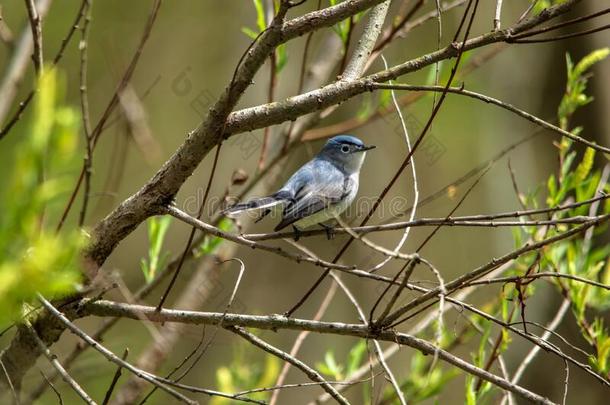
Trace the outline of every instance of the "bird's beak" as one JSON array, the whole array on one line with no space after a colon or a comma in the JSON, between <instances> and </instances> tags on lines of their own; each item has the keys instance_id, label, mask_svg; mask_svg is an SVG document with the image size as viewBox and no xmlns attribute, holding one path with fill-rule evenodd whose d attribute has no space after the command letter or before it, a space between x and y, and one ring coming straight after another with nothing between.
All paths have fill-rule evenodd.
<instances>
[{"instance_id":1,"label":"bird's beak","mask_svg":"<svg viewBox=\"0 0 610 405\"><path fill-rule=\"evenodd\" d=\"M359 149L354 152L364 152L376 148L376 146L374 145L368 145L370 146L365 146L360 149Z\"/></svg>"}]
</instances>

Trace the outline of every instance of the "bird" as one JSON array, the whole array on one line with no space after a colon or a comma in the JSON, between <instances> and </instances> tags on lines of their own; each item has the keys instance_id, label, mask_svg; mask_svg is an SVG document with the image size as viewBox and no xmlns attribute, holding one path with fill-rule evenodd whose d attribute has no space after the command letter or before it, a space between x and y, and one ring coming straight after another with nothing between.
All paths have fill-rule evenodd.
<instances>
[{"instance_id":1,"label":"bird","mask_svg":"<svg viewBox=\"0 0 610 405\"><path fill-rule=\"evenodd\" d=\"M320 151L308 162L298 169L278 191L268 196L255 198L228 208L223 213L228 217L233 218L244 212L252 210L263 210L257 222L274 210L282 210L282 219L273 231L278 231L290 225L293 226L295 240L299 239L300 231L318 224L326 230L328 239L332 238L332 227L324 224L344 212L354 200L358 191L360 171L366 156L366 152L376 147L372 145L367 146L359 139L350 135L339 135L329 139Z\"/></svg>"}]
</instances>

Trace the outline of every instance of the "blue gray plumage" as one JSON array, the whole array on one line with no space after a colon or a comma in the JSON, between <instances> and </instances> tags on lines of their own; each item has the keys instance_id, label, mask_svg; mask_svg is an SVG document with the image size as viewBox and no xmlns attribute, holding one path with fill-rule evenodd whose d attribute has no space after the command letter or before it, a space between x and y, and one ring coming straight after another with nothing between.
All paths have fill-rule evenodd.
<instances>
[{"instance_id":1,"label":"blue gray plumage","mask_svg":"<svg viewBox=\"0 0 610 405\"><path fill-rule=\"evenodd\" d=\"M281 222L275 227L276 231L290 225L299 230L318 224L323 225L327 221L341 214L352 202L357 194L359 182L359 173L367 151L375 147L366 145L358 138L346 135L342 135L331 138L317 155L293 174L283 187L275 193L267 197L255 198L244 203L238 204L226 210L225 214L229 216L235 216L242 212L250 210L263 210L263 216L269 213L272 209L283 208Z\"/></svg>"}]
</instances>

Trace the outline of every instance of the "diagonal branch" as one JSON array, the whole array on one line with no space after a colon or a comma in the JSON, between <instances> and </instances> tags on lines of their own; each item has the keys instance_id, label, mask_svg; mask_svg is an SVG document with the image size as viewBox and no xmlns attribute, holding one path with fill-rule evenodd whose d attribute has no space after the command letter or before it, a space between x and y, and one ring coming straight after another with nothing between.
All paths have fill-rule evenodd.
<instances>
[{"instance_id":1,"label":"diagonal branch","mask_svg":"<svg viewBox=\"0 0 610 405\"><path fill-rule=\"evenodd\" d=\"M503 256L499 258L495 258L490 262L474 270L469 272L447 284L445 287L449 293L469 282L485 274L491 270L506 262L522 255L528 252L535 251L545 246L571 237L583 232L589 228L605 222L610 218L610 214L606 214L583 224L570 230L542 240L534 243L526 243L523 247ZM383 326L391 325L407 312L425 302L435 297L441 292L440 288L435 288L417 298L388 316L383 323Z\"/></svg>"},{"instance_id":2,"label":"diagonal branch","mask_svg":"<svg viewBox=\"0 0 610 405\"><path fill-rule=\"evenodd\" d=\"M253 334L238 326L227 326L226 329L240 336L256 346L290 364L304 372L312 381L319 383L321 387L339 403L345 405L349 405L348 401L330 384L314 369L309 366L295 357L267 343Z\"/></svg>"},{"instance_id":3,"label":"diagonal branch","mask_svg":"<svg viewBox=\"0 0 610 405\"><path fill-rule=\"evenodd\" d=\"M257 129L295 119L300 116L338 104L348 99L371 90L369 84L385 82L416 71L440 61L456 57L462 48L464 52L500 42L508 42L514 35L528 30L567 12L581 0L569 0L556 6L547 9L535 16L504 30L488 33L468 40L464 43L460 42L453 43L440 50L429 53L382 71L351 82L340 81L303 94L291 97L283 101L265 104L236 111L229 115L226 125L225 136Z\"/></svg>"},{"instance_id":4,"label":"diagonal branch","mask_svg":"<svg viewBox=\"0 0 610 405\"><path fill-rule=\"evenodd\" d=\"M234 72L233 78L219 98L210 109L205 119L195 130L190 133L185 141L147 184L126 200L93 229L92 240L85 253L91 273L95 273L120 241L130 233L142 222L153 214L158 206L166 204L172 200L182 185L190 176L210 150L221 140L226 128L226 119L242 95L251 84L254 76L272 51L281 44L300 35L325 27L331 26L343 19L381 2L381 0L354 0L344 2L332 7L308 13L300 17L284 22L290 3L284 1L274 20L267 29L252 46Z\"/></svg>"},{"instance_id":5,"label":"diagonal branch","mask_svg":"<svg viewBox=\"0 0 610 405\"><path fill-rule=\"evenodd\" d=\"M16 42L10 59L6 65L6 69L2 76L2 81L0 84L0 125L3 122L11 107L11 104L17 94L18 87L26 72L30 59L34 45L33 44L32 30L29 24L29 22ZM51 6L52 0L38 0L35 6L37 10L39 18L44 18ZM0 141L3 137L4 131L0 131Z\"/></svg>"}]
</instances>

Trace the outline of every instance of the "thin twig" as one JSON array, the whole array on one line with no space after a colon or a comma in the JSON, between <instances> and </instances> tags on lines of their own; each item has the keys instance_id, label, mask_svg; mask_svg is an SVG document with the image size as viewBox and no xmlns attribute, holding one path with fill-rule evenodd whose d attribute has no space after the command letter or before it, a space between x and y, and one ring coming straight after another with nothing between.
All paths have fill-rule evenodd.
<instances>
[{"instance_id":1,"label":"thin twig","mask_svg":"<svg viewBox=\"0 0 610 405\"><path fill-rule=\"evenodd\" d=\"M179 275L187 256L191 251L193 241L197 228L193 226L186 244L177 266L167 287L161 298L157 307L161 309ZM222 143L218 143L210 174L204 195L199 207L197 219L201 219L207 200L216 171L218 160L220 154Z\"/></svg>"},{"instance_id":2,"label":"thin twig","mask_svg":"<svg viewBox=\"0 0 610 405\"><path fill-rule=\"evenodd\" d=\"M416 211L419 201L419 187L418 183L414 157L411 156L410 164L413 181L413 192L414 198L411 211L409 218L409 221L413 221L416 215ZM412 154L412 147L407 128L404 118L397 101L394 90L390 90L393 103L400 121L402 130L407 147L408 154ZM410 227L405 229L401 238L397 244L393 252L398 254L406 242L410 231ZM369 271L374 272L383 267L392 257L388 257L373 267ZM384 68L388 69L387 61L383 55L381 55L384 64Z\"/></svg>"},{"instance_id":3,"label":"thin twig","mask_svg":"<svg viewBox=\"0 0 610 405\"><path fill-rule=\"evenodd\" d=\"M0 85L0 123L2 123L9 112L14 99L17 94L20 83L25 75L31 59L33 47L32 30L30 20L16 41L10 58L3 73ZM25 100L19 105L16 113L0 130L0 141L4 138L12 126L18 121L20 114L25 107L21 107L21 105L26 105L33 96L35 90L31 90ZM35 3L37 12L39 18L44 18L48 12L53 0L40 0Z\"/></svg>"},{"instance_id":4,"label":"thin twig","mask_svg":"<svg viewBox=\"0 0 610 405\"><path fill-rule=\"evenodd\" d=\"M286 362L288 362L305 373L309 378L315 382L321 383L320 386L331 395L333 396L338 403L345 405L349 405L349 402L330 384L314 369L298 359L280 350L242 328L237 326L225 326L226 329L242 337L254 345Z\"/></svg>"},{"instance_id":5,"label":"thin twig","mask_svg":"<svg viewBox=\"0 0 610 405\"><path fill-rule=\"evenodd\" d=\"M433 313L428 313L415 325L409 329L407 333L411 335L417 335L422 332L432 324L437 319L437 315ZM369 368L376 364L362 366L354 372L351 375L348 381L357 380L363 377L369 372ZM454 299L459 302L465 299L476 290L474 287L469 287L461 290L455 295ZM384 351L384 358L388 359L399 352L400 346L398 345L392 345ZM485 278L495 277L500 275L510 267L508 265L504 265L488 274ZM327 395L324 394L317 398L315 403L318 404L326 402L331 398ZM455 306L445 306L444 311L446 312L450 309L455 308ZM338 387L339 390L343 390L349 388L349 386Z\"/></svg>"},{"instance_id":6,"label":"thin twig","mask_svg":"<svg viewBox=\"0 0 610 405\"><path fill-rule=\"evenodd\" d=\"M35 330L29 324L25 326L29 331L31 336L34 340L39 349L47 358L56 371L60 374L62 378L75 392L84 402L90 405L96 405L96 403L68 373L65 370L57 358L48 348L40 338Z\"/></svg>"},{"instance_id":7,"label":"thin twig","mask_svg":"<svg viewBox=\"0 0 610 405\"><path fill-rule=\"evenodd\" d=\"M26 7L28 14L33 41L33 51L32 58L35 71L38 76L42 75L44 62L42 44L42 18L39 13L36 5L33 0L25 0Z\"/></svg>"},{"instance_id":8,"label":"thin twig","mask_svg":"<svg viewBox=\"0 0 610 405\"><path fill-rule=\"evenodd\" d=\"M112 378L111 383L105 394L104 399L102 403L102 405L107 405L111 397L114 389L121 375L122 370L122 366L118 366L116 371ZM125 361L129 353L129 349L127 347L122 354L121 358L124 362Z\"/></svg>"},{"instance_id":9,"label":"thin twig","mask_svg":"<svg viewBox=\"0 0 610 405\"><path fill-rule=\"evenodd\" d=\"M332 283L327 292L318 309L314 315L313 320L319 321L324 315L329 307L332 300L335 295L338 283ZM311 333L307 331L302 331L297 337L289 353L291 356L295 357L298 353L306 338ZM292 363L285 362L274 385L277 386L281 386L284 382L290 369L290 364ZM273 405L277 403L280 392L279 390L275 390L272 394L268 405Z\"/></svg>"},{"instance_id":10,"label":"thin twig","mask_svg":"<svg viewBox=\"0 0 610 405\"><path fill-rule=\"evenodd\" d=\"M540 278L563 278L572 280L587 284L607 290L610 290L610 285L601 283L596 281L570 274L566 274L553 272L539 272L521 276L513 276L497 278L492 278L474 281L467 283L469 285L487 285L497 283L505 283L516 282L520 280L528 280Z\"/></svg>"},{"instance_id":11,"label":"thin twig","mask_svg":"<svg viewBox=\"0 0 610 405\"><path fill-rule=\"evenodd\" d=\"M93 0L86 0L86 13L81 31L81 40L79 44L80 54L80 99L83 127L85 150L85 158L84 163L85 171L83 200L78 223L79 227L83 227L86 217L87 209L91 190L92 162L93 157L92 148L92 142L89 104L87 90L88 54L88 40L89 36L92 11Z\"/></svg>"},{"instance_id":12,"label":"thin twig","mask_svg":"<svg viewBox=\"0 0 610 405\"><path fill-rule=\"evenodd\" d=\"M606 14L610 13L610 8L607 8L581 17L579 17L541 28L529 30L525 32L514 35L512 38L516 39L520 39L525 38L544 33L552 31L571 25L589 20Z\"/></svg>"},{"instance_id":13,"label":"thin twig","mask_svg":"<svg viewBox=\"0 0 610 405\"><path fill-rule=\"evenodd\" d=\"M9 375L4 364L0 358L0 365L4 374L13 398L15 404L18 405L20 404L19 397L18 393L17 393Z\"/></svg>"},{"instance_id":14,"label":"thin twig","mask_svg":"<svg viewBox=\"0 0 610 405\"><path fill-rule=\"evenodd\" d=\"M389 314L400 295L406 286L416 266L416 265L420 263L419 256L406 263L404 268L405 268L403 277L401 282L394 294L379 317L378 317L376 322L377 324L383 321L388 314ZM373 319L374 311L377 305L381 300L387 290L380 295L375 304L372 308L369 317L369 322L373 325ZM392 286L388 283L388 287Z\"/></svg>"},{"instance_id":15,"label":"thin twig","mask_svg":"<svg viewBox=\"0 0 610 405\"><path fill-rule=\"evenodd\" d=\"M77 336L100 353L110 361L123 368L127 369L140 378L158 387L180 401L186 403L193 405L197 403L175 390L161 383L151 374L134 366L120 358L92 338L75 325L43 297L39 295L38 298L42 305L68 329ZM45 344L41 342L39 344Z\"/></svg>"},{"instance_id":16,"label":"thin twig","mask_svg":"<svg viewBox=\"0 0 610 405\"><path fill-rule=\"evenodd\" d=\"M64 405L63 399L60 393L49 378L41 371L40 372L40 373L45 381L55 394L57 397L59 405Z\"/></svg>"},{"instance_id":17,"label":"thin twig","mask_svg":"<svg viewBox=\"0 0 610 405\"><path fill-rule=\"evenodd\" d=\"M488 166L488 168L482 172L480 176L474 181L457 203L448 214L445 218L445 220L449 220L454 213L455 213L478 184L489 170L492 166ZM416 250L417 253L421 252L421 251L425 246L434 236L438 232L443 225L439 224L427 236L421 243Z\"/></svg>"},{"instance_id":18,"label":"thin twig","mask_svg":"<svg viewBox=\"0 0 610 405\"><path fill-rule=\"evenodd\" d=\"M396 89L420 91L426 91L441 92L445 91L449 93L458 94L474 98L498 106L514 113L546 129L548 129L568 138L604 153L610 153L610 148L598 145L575 134L571 133L522 110L512 105L482 94L466 90L461 87L450 87L446 89L441 86L418 86L397 84L371 83L371 87L377 89Z\"/></svg>"},{"instance_id":19,"label":"thin twig","mask_svg":"<svg viewBox=\"0 0 610 405\"><path fill-rule=\"evenodd\" d=\"M610 23L602 26L582 31L547 38L533 39L510 39L506 41L510 43L523 44L541 43L559 41L561 40L583 36L599 32L604 31L610 28Z\"/></svg>"},{"instance_id":20,"label":"thin twig","mask_svg":"<svg viewBox=\"0 0 610 405\"><path fill-rule=\"evenodd\" d=\"M536 251L546 246L571 237L580 233L591 227L605 222L610 219L610 214L606 214L572 229L543 240L531 243L529 242L522 247L499 258L495 258L488 263L459 277L446 285L446 288L449 293L470 281L474 280L500 265L529 252ZM384 323L386 326L391 324L408 311L436 296L442 291L437 287L417 298L388 316Z\"/></svg>"},{"instance_id":21,"label":"thin twig","mask_svg":"<svg viewBox=\"0 0 610 405\"><path fill-rule=\"evenodd\" d=\"M173 205L162 209L166 213L205 232L242 245L248 246L251 248L271 252L298 262L308 262L317 266L347 270L355 268L352 266L347 266L328 262L321 259L316 259L306 256L294 254L286 251L281 248L262 244L246 239L240 236L225 232L214 226L203 222L185 213Z\"/></svg>"},{"instance_id":22,"label":"thin twig","mask_svg":"<svg viewBox=\"0 0 610 405\"><path fill-rule=\"evenodd\" d=\"M115 109L119 102L120 93L126 88L130 81L141 56L143 49L149 38L163 0L155 0L153 4L138 45L127 68L126 69L111 99L107 105L100 119L90 134L93 152L105 127L106 122L110 117L111 113ZM83 166L79 177L64 209L57 227L57 232L61 229L72 207L84 178L87 163L83 160Z\"/></svg>"},{"instance_id":23,"label":"thin twig","mask_svg":"<svg viewBox=\"0 0 610 405\"><path fill-rule=\"evenodd\" d=\"M566 224L581 224L589 221L597 217L581 216L577 216L547 220L530 220L498 221L494 219L488 220L487 218L495 215L479 215L454 217L434 218L420 218L413 221L409 221L390 223L382 225L372 225L357 227L341 227L333 228L334 234L341 234L355 232L359 234L353 237L363 240L362 235L374 232L398 230L411 227L443 226L456 227L512 227L535 226ZM293 232L273 232L262 234L246 234L240 235L245 239L252 241L259 241L289 238L294 235ZM304 237L324 235L326 231L318 229L302 231L299 236ZM528 215L528 211L515 211L510 214L520 213L512 216L518 217L524 215ZM392 254L390 250L388 255L394 257L400 257L396 254Z\"/></svg>"}]
</instances>

